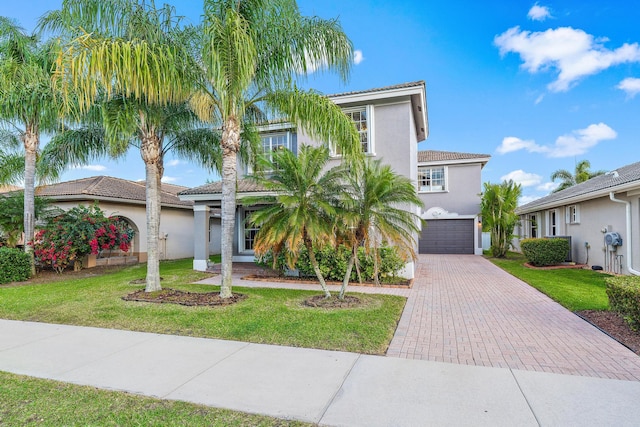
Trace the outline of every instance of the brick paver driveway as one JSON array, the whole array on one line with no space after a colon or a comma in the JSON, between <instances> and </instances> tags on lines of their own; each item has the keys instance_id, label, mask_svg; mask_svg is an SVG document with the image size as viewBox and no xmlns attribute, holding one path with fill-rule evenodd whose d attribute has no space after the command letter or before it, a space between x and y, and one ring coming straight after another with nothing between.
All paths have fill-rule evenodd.
<instances>
[{"instance_id":1,"label":"brick paver driveway","mask_svg":"<svg viewBox=\"0 0 640 427\"><path fill-rule=\"evenodd\" d=\"M482 257L469 255L419 255L416 278L396 333L387 353L388 356L476 365L640 381L640 357L530 286L500 269Z\"/></svg>"}]
</instances>

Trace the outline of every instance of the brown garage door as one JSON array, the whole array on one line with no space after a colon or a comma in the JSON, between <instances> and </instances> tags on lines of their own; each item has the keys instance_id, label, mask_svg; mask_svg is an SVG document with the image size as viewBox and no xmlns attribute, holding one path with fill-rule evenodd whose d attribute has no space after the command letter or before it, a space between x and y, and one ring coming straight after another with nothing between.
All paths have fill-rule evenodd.
<instances>
[{"instance_id":1,"label":"brown garage door","mask_svg":"<svg viewBox=\"0 0 640 427\"><path fill-rule=\"evenodd\" d=\"M419 241L419 253L424 254L474 254L474 223L473 219L444 219L440 220L428 220L423 223L423 227Z\"/></svg>"}]
</instances>

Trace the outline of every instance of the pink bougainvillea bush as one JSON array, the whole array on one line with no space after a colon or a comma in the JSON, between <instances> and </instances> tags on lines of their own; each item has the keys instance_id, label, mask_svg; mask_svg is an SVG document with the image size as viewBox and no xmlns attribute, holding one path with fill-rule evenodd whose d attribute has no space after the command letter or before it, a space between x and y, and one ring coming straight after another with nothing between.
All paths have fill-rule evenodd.
<instances>
[{"instance_id":1,"label":"pink bougainvillea bush","mask_svg":"<svg viewBox=\"0 0 640 427\"><path fill-rule=\"evenodd\" d=\"M124 252L128 252L134 235L134 231L125 220L117 217L106 217L96 204L90 207L81 206L75 207L55 218L48 224L37 232L33 242L34 254L37 265L41 267L49 267L60 273L73 262L76 269L81 268L81 259L87 254L97 254L114 249L119 249Z\"/></svg>"}]
</instances>

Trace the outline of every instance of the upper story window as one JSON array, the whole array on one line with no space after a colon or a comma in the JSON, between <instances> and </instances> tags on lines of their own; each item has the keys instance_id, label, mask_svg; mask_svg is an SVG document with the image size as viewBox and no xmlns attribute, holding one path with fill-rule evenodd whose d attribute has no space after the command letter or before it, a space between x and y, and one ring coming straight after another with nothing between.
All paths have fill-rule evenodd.
<instances>
[{"instance_id":1,"label":"upper story window","mask_svg":"<svg viewBox=\"0 0 640 427\"><path fill-rule=\"evenodd\" d=\"M288 131L272 133L266 133L261 135L262 153L266 161L273 161L273 153L279 150L288 149L297 154L297 137L296 133ZM247 172L251 172L250 167Z\"/></svg>"},{"instance_id":2,"label":"upper story window","mask_svg":"<svg viewBox=\"0 0 640 427\"><path fill-rule=\"evenodd\" d=\"M372 108L369 106L362 106L362 107L343 109L344 113L355 122L354 123L359 134L360 142L362 146L362 149L365 154L374 154L372 124ZM338 156L342 154L341 148L333 144L332 153L334 156Z\"/></svg>"},{"instance_id":3,"label":"upper story window","mask_svg":"<svg viewBox=\"0 0 640 427\"><path fill-rule=\"evenodd\" d=\"M419 166L418 169L418 192L441 192L446 190L446 175L444 166L439 167Z\"/></svg>"},{"instance_id":4,"label":"upper story window","mask_svg":"<svg viewBox=\"0 0 640 427\"><path fill-rule=\"evenodd\" d=\"M571 224L576 224L580 223L580 218L579 205L571 205L566 208L566 223Z\"/></svg>"}]
</instances>

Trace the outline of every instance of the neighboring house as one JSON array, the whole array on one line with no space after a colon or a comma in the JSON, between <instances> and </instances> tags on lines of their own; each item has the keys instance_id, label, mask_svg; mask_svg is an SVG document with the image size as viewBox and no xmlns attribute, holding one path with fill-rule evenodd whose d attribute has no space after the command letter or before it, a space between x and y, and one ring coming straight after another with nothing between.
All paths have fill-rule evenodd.
<instances>
[{"instance_id":1,"label":"neighboring house","mask_svg":"<svg viewBox=\"0 0 640 427\"><path fill-rule=\"evenodd\" d=\"M330 95L329 98L343 109L346 114L354 120L359 131L363 151L369 156L391 165L395 172L407 177L416 183L418 179L418 143L426 139L428 134L426 91L424 81L403 84L369 90ZM195 242L194 269L205 270L208 265L210 243L208 240L212 233L210 228L212 208L220 208L221 196L221 182L216 182L181 192L180 199L194 202ZM262 142L265 154L284 146L296 153L299 145L320 145L320 142L313 140L301 130L288 123L269 124L262 128ZM236 212L236 230L233 249L234 261L254 261L253 242L258 230L247 227L245 220L254 208L246 208L239 205ZM238 172L238 199L261 191L260 187L242 178L246 173L250 172L246 166L240 165ZM331 167L340 161L340 153L333 149L332 158ZM409 263L404 274L413 278L413 263Z\"/></svg>"},{"instance_id":2,"label":"neighboring house","mask_svg":"<svg viewBox=\"0 0 640 427\"><path fill-rule=\"evenodd\" d=\"M108 216L115 216L125 219L136 232L132 247L133 255L137 257L139 262L147 262L146 200L145 182L137 182L106 176L96 176L94 177L81 179L37 187L36 196L46 197L52 201L54 205L66 210L79 205L89 206L96 202L101 210ZM179 200L177 193L187 188L185 187L162 183L161 192L160 259L171 259L188 258L193 256L193 202Z\"/></svg>"},{"instance_id":3,"label":"neighboring house","mask_svg":"<svg viewBox=\"0 0 640 427\"><path fill-rule=\"evenodd\" d=\"M6 185L4 186L0 186L0 193L4 193L16 191L21 190L23 189L20 187L15 186L11 185Z\"/></svg>"},{"instance_id":4,"label":"neighboring house","mask_svg":"<svg viewBox=\"0 0 640 427\"><path fill-rule=\"evenodd\" d=\"M515 232L520 238L543 237L563 237L570 239L571 245L570 259L575 262L601 266L608 271L625 274L640 274L634 267L640 269L640 184L640 161L620 168L519 207L515 211L522 218ZM519 239L514 242L519 251Z\"/></svg>"},{"instance_id":5,"label":"neighboring house","mask_svg":"<svg viewBox=\"0 0 640 427\"><path fill-rule=\"evenodd\" d=\"M482 169L490 159L490 155L427 150L418 152L418 175L417 179L419 195L424 204L424 211L421 216L424 221L419 243L419 252L429 254L482 254L482 229L480 219L481 186L482 182L481 173Z\"/></svg>"}]
</instances>

